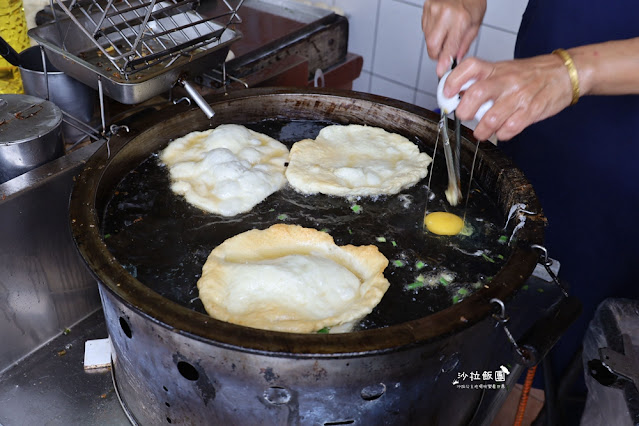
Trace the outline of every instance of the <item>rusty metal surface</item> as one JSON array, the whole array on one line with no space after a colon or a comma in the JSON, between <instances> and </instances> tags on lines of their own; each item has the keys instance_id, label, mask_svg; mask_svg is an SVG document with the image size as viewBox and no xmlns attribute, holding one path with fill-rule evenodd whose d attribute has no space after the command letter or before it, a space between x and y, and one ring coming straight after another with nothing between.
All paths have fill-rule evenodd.
<instances>
[{"instance_id":1,"label":"rusty metal surface","mask_svg":"<svg viewBox=\"0 0 639 426\"><path fill-rule=\"evenodd\" d=\"M317 69L325 70L334 65L343 61L347 54L349 23L345 17L334 14L330 14L299 30L293 31L285 36L261 46L257 49L249 50L243 55L244 46L241 39L233 49L239 55L227 63L227 71L235 77L244 78L257 71L265 69L291 56L298 56L306 58L309 64L309 73L308 78L312 79L314 74ZM239 27L248 26L252 23L249 21ZM244 32L249 32L250 28L247 28ZM206 80L206 74L202 77ZM256 23L262 22L263 18ZM264 31L261 27L259 31Z\"/></svg>"}]
</instances>

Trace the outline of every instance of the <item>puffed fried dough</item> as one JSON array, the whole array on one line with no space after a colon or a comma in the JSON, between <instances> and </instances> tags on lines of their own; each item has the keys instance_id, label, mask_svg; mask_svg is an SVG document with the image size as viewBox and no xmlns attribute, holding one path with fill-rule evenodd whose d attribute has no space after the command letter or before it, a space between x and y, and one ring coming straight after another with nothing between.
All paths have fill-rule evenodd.
<instances>
[{"instance_id":1,"label":"puffed fried dough","mask_svg":"<svg viewBox=\"0 0 639 426\"><path fill-rule=\"evenodd\" d=\"M216 319L250 327L276 331L310 333L328 327L334 332L349 331L355 323L368 314L381 300L390 284L382 274L389 262L375 246L337 246L331 236L327 233L294 225L276 224L265 230L251 230L228 239L212 251L203 268L202 276L197 284L206 312ZM351 290L345 287L339 288L342 282L331 282L326 268L311 271L313 279L293 285L289 282L285 283L287 291L282 297L271 298L267 292L279 293L280 289L272 286L283 286L282 282L275 279L270 283L263 277L271 271L254 274L255 281L247 284L246 273L238 272L238 268L262 267L259 263L285 258L292 255L323 258L322 263L333 262L340 266L334 270L352 275L359 281L355 296L351 301L337 300L339 312L318 312L320 304L331 311L330 300L337 294L347 293ZM287 290L298 285L309 286L318 285L318 281L324 283L309 300L295 301L298 295ZM289 271L282 279L303 276L297 271ZM234 286L244 286L247 290L233 295ZM298 293L306 294L309 288L298 288ZM239 276L244 277L240 283L233 281ZM259 299L251 301L251 297Z\"/></svg>"},{"instance_id":2,"label":"puffed fried dough","mask_svg":"<svg viewBox=\"0 0 639 426\"><path fill-rule=\"evenodd\" d=\"M291 186L299 192L306 194L320 193L347 197L360 196L373 196L387 194L395 194L417 183L426 176L431 159L426 153L421 153L416 145L401 135L388 132L380 128L358 125L333 125L323 128L315 140L307 139L295 143L291 148L286 176Z\"/></svg>"}]
</instances>

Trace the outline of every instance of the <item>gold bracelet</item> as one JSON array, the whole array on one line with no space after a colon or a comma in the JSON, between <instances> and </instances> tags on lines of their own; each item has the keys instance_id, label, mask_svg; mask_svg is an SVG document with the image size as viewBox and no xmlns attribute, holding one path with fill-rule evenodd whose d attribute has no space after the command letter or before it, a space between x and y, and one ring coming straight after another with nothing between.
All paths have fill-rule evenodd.
<instances>
[{"instance_id":1,"label":"gold bracelet","mask_svg":"<svg viewBox=\"0 0 639 426\"><path fill-rule=\"evenodd\" d=\"M573 60L569 53L563 49L560 48L553 51L552 53L558 55L563 61L564 65L567 69L572 87L572 100L570 105L576 104L580 96L580 91L578 71L577 70Z\"/></svg>"}]
</instances>

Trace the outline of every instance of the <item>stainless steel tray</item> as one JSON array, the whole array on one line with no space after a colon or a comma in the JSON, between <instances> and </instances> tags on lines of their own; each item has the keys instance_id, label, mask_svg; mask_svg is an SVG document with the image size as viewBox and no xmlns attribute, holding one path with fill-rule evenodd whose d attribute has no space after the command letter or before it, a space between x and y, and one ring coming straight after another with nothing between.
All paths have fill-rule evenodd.
<instances>
[{"instance_id":1,"label":"stainless steel tray","mask_svg":"<svg viewBox=\"0 0 639 426\"><path fill-rule=\"evenodd\" d=\"M90 28L99 17L83 16L75 16L75 21L67 17L60 17L54 22L28 30L28 35L45 48L47 55L55 67L91 87L98 89L100 80L105 95L124 104L134 104L142 102L167 91L182 77L194 76L206 70L220 66L225 61L231 44L242 37L239 31L211 22L206 25L217 25L221 34L213 40L194 50L179 53L140 71L131 74L120 72L117 67L108 60L103 53L103 49L96 47L95 40L87 36L85 28ZM198 37L198 26L181 30L182 38ZM181 26L179 14L170 18L174 25Z\"/></svg>"}]
</instances>

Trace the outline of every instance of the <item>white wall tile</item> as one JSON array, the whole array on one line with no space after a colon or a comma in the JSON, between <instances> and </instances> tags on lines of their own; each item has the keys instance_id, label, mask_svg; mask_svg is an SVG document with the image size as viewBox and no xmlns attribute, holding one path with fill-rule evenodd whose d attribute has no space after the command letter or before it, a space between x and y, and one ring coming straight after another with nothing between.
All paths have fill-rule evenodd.
<instances>
[{"instance_id":1,"label":"white wall tile","mask_svg":"<svg viewBox=\"0 0 639 426\"><path fill-rule=\"evenodd\" d=\"M370 72L373 68L373 54L375 46L375 38L377 22L378 5L380 0L335 0L335 7L343 10L349 22L349 43L348 48L350 52L363 56L363 69Z\"/></svg>"},{"instance_id":2,"label":"white wall tile","mask_svg":"<svg viewBox=\"0 0 639 426\"><path fill-rule=\"evenodd\" d=\"M506 31L495 29L490 27L482 26L480 30L477 53L477 57L490 61L499 61L512 59L514 55L514 48L516 40L516 35Z\"/></svg>"},{"instance_id":3,"label":"white wall tile","mask_svg":"<svg viewBox=\"0 0 639 426\"><path fill-rule=\"evenodd\" d=\"M425 0L394 0L394 1L402 3L405 3L417 6L421 8L423 5Z\"/></svg>"},{"instance_id":4,"label":"white wall tile","mask_svg":"<svg viewBox=\"0 0 639 426\"><path fill-rule=\"evenodd\" d=\"M438 82L438 77L436 73L436 62L428 57L425 46L424 49L421 67L420 66L419 78L417 88L418 90L430 93L435 94Z\"/></svg>"},{"instance_id":5,"label":"white wall tile","mask_svg":"<svg viewBox=\"0 0 639 426\"><path fill-rule=\"evenodd\" d=\"M428 93L417 91L416 95L415 104L421 107L428 109L432 111L436 110L438 108L437 101L435 96Z\"/></svg>"},{"instance_id":6,"label":"white wall tile","mask_svg":"<svg viewBox=\"0 0 639 426\"><path fill-rule=\"evenodd\" d=\"M477 52L479 37L476 37L474 41L472 42L466 57L472 56L476 56Z\"/></svg>"},{"instance_id":7,"label":"white wall tile","mask_svg":"<svg viewBox=\"0 0 639 426\"><path fill-rule=\"evenodd\" d=\"M420 62L421 49L424 42L421 26L421 8L416 6L392 0L382 0L381 3L377 35L375 42L375 52L373 66L373 73L404 84L413 86L416 84Z\"/></svg>"},{"instance_id":8,"label":"white wall tile","mask_svg":"<svg viewBox=\"0 0 639 426\"><path fill-rule=\"evenodd\" d=\"M407 87L380 77L373 75L371 78L371 93L397 99L410 103L414 103L415 89Z\"/></svg>"},{"instance_id":9,"label":"white wall tile","mask_svg":"<svg viewBox=\"0 0 639 426\"><path fill-rule=\"evenodd\" d=\"M364 62L362 74L354 83L353 90L374 93L413 103L432 110L437 108L435 96L437 81L434 63L428 58L421 28L421 17L423 0L312 0L326 3L344 11L349 21L350 28L349 43L349 51L363 56ZM527 0L489 0L485 21L477 40L471 46L468 56L475 56L492 61L512 59L517 31Z\"/></svg>"},{"instance_id":10,"label":"white wall tile","mask_svg":"<svg viewBox=\"0 0 639 426\"><path fill-rule=\"evenodd\" d=\"M484 24L490 25L502 29L510 31L514 33L518 31L522 16L529 0L489 0L487 3L487 10L484 19Z\"/></svg>"},{"instance_id":11,"label":"white wall tile","mask_svg":"<svg viewBox=\"0 0 639 426\"><path fill-rule=\"evenodd\" d=\"M362 71L359 77L353 81L353 85L352 90L360 92L369 92L370 90L371 78L371 74L366 71Z\"/></svg>"},{"instance_id":12,"label":"white wall tile","mask_svg":"<svg viewBox=\"0 0 639 426\"><path fill-rule=\"evenodd\" d=\"M422 63L420 68L417 89L424 92L435 94L438 82L438 77L436 73L436 62L428 57L427 51L424 43L422 59ZM471 45L467 54L466 57L475 56L476 54L478 43L477 38Z\"/></svg>"}]
</instances>

